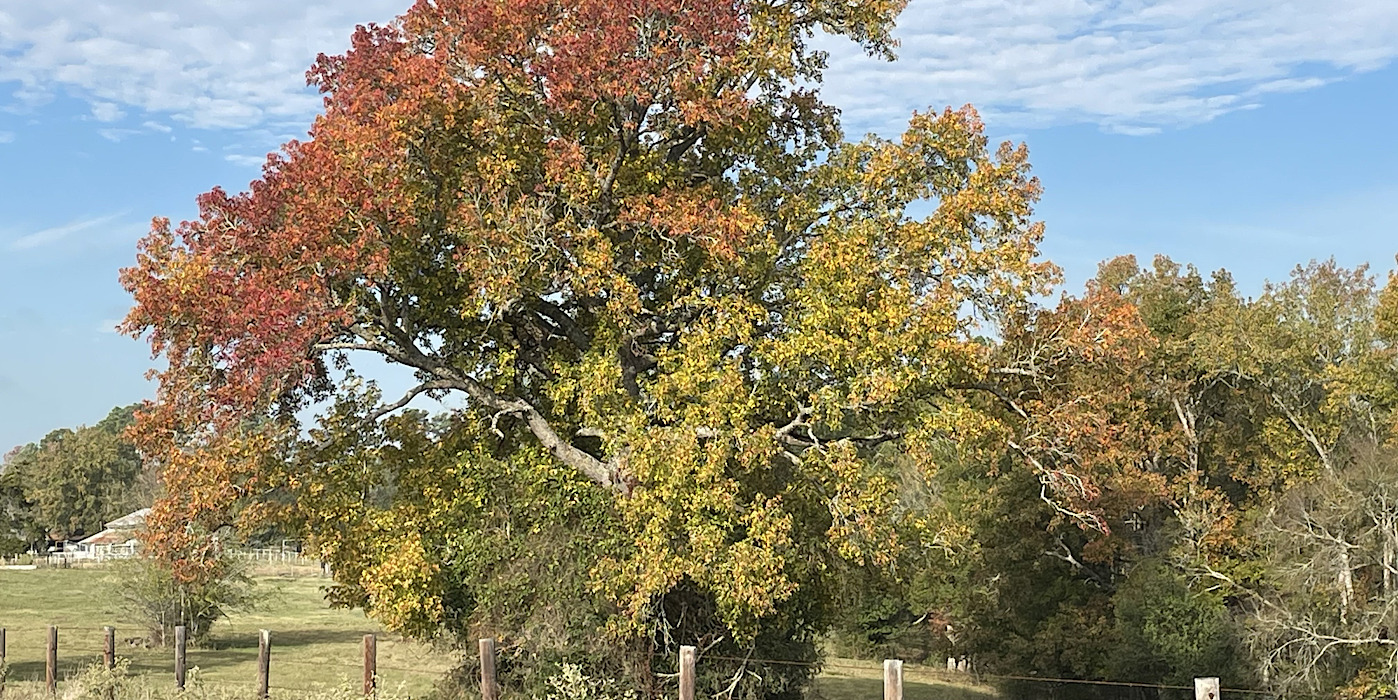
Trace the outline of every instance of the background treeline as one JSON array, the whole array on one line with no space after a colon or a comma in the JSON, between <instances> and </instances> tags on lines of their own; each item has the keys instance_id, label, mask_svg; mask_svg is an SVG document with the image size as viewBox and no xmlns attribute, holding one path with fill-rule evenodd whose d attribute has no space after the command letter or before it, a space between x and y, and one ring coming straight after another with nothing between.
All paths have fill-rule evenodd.
<instances>
[{"instance_id":1,"label":"background treeline","mask_svg":"<svg viewBox=\"0 0 1398 700\"><path fill-rule=\"evenodd\" d=\"M102 530L104 523L150 505L155 495L155 477L143 464L134 445L124 436L137 405L114 408L104 419L92 426L56 429L39 441L11 449L0 462L0 555L12 555L36 549L42 551L48 543L86 537Z\"/></svg>"},{"instance_id":2,"label":"background treeline","mask_svg":"<svg viewBox=\"0 0 1398 700\"><path fill-rule=\"evenodd\" d=\"M1082 294L1007 318L983 390L984 407L1014 429L967 441L940 459L940 469L928 478L906 471L904 501L925 534L893 575L852 581L836 639L843 648L875 655L965 657L982 673L1185 684L1195 675L1220 675L1230 685L1364 697L1388 696L1398 684L1398 453L1394 449L1394 408L1398 395L1398 291L1392 283L1380 290L1365 268L1345 269L1331 261L1302 267L1255 298L1244 297L1224 270L1207 276L1162 257L1144 270L1128 256L1104 263Z\"/></svg>"}]
</instances>

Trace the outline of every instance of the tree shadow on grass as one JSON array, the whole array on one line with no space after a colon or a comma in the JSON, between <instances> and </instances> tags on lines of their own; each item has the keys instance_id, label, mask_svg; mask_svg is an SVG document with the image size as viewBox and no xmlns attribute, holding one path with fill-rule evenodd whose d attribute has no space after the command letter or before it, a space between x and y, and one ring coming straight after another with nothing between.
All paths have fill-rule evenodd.
<instances>
[{"instance_id":1,"label":"tree shadow on grass","mask_svg":"<svg viewBox=\"0 0 1398 700\"><path fill-rule=\"evenodd\" d=\"M359 644L370 630L357 631L350 629L298 629L281 631L273 629L270 633L270 640L274 651L278 646L296 647L320 644ZM205 641L200 648L214 651L248 649L252 649L255 653L259 646L259 636L256 632L236 633L222 632Z\"/></svg>"}]
</instances>

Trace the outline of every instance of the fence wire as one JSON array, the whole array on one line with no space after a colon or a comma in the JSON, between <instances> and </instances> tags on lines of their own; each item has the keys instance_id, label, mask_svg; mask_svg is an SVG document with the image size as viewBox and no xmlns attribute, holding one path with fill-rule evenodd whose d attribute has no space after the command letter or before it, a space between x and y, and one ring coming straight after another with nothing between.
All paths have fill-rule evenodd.
<instances>
[{"instance_id":1,"label":"fence wire","mask_svg":"<svg viewBox=\"0 0 1398 700\"><path fill-rule=\"evenodd\" d=\"M1015 682L1151 690L1193 691L1195 686L1140 682L1059 678L1034 675L995 674L975 671L952 671L906 663L902 668L903 677L929 679L940 682ZM108 626L59 626L57 670L71 678L74 669L80 670L101 662L106 652L102 644L93 645L91 635L104 636ZM720 661L754 665L798 666L818 670L837 670L882 673L882 666L875 661L863 663L840 660L815 661L731 656L699 653L696 662ZM345 673L363 671L363 664L329 660L301 660L276 657L276 635L273 631L271 687L280 690L302 691L336 687L334 682L314 682L310 685L279 683L274 669L283 666L324 669L344 669ZM131 637L124 639L119 635L134 632L143 638L148 629L128 626L110 626L116 639L116 658L134 661L141 669L150 668L158 653L152 646L141 646L142 654L131 656ZM45 655L48 628L7 628L0 626L7 633L8 649L0 649L0 660L8 660L12 674L18 660L15 655L17 636L42 639L36 651ZM453 669L447 668L436 670L375 663L376 675L385 682L384 674L403 674L421 677L442 677ZM1220 694L1260 697L1283 697L1280 692L1242 688L1220 687ZM191 662L223 652L228 648L196 648L186 650L186 658ZM253 687L251 683L199 677L198 682L208 686ZM1329 695L1287 691L1286 698L1329 698ZM43 666L46 662L43 655L25 659L24 666ZM160 649L172 656L170 670L173 674L173 646ZM369 633L345 631L346 635L356 636ZM677 655L656 653L657 657L673 658ZM380 644L396 644L390 640L380 640ZM10 681L23 681L11 675ZM198 663L191 663L191 668L199 668Z\"/></svg>"}]
</instances>

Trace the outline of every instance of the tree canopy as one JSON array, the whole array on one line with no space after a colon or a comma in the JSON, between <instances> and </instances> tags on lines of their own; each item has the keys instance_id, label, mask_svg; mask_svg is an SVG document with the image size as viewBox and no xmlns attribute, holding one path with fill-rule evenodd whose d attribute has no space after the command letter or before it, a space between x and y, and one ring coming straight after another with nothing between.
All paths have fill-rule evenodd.
<instances>
[{"instance_id":1,"label":"tree canopy","mask_svg":"<svg viewBox=\"0 0 1398 700\"><path fill-rule=\"evenodd\" d=\"M432 508L461 508L459 487L496 469L507 480L557 480L607 516L589 579L611 607L615 633L651 635L667 599L685 591L712 606L713 634L748 646L805 586L817 591L838 562L882 561L895 534L897 498L880 455L889 448L917 456L952 434L980 426L962 398L988 358L978 322L1046 290L1056 269L1036 258L1042 228L1029 217L1039 191L1022 146L991 149L971 108L914 115L901 138L847 141L816 91L825 57L808 45L816 30L848 38L884 55L899 2L599 0L418 3L390 26L359 28L348 54L319 59L308 75L326 97L307 141L288 143L243 195L215 189L199 198L200 216L175 228L158 219L123 281L137 301L124 326L169 360L154 407L141 418L142 449L164 462L168 492L153 520L205 526L168 528L157 544L188 556L235 505L273 488L296 492L312 523L343 522L347 497L367 522L370 486L383 487L390 518L361 525L400 536L345 593L394 618L395 591L432 592L446 565ZM426 432L387 418L418 394L463 396L468 406L443 434L455 448L429 469L430 452L402 448ZM342 374L358 352L412 369L418 384L401 398L360 397ZM407 618L435 627L472 609L449 610L449 591L437 589ZM295 448L297 410L338 398L332 417ZM388 486L326 478L366 462L394 476ZM820 618L801 615L786 624L818 630ZM270 455L298 455L281 473Z\"/></svg>"},{"instance_id":2,"label":"tree canopy","mask_svg":"<svg viewBox=\"0 0 1398 700\"><path fill-rule=\"evenodd\" d=\"M818 92L825 58L812 44L824 32L891 59L897 1L440 0L417 3L389 25L359 27L346 54L320 57L307 75L325 99L306 140L287 143L244 193L210 190L192 221L156 220L121 279L136 301L122 328L169 362L133 433L164 479L149 544L177 582L216 575L217 533L230 526L295 528L336 568L335 601L362 607L397 631L425 638L501 637L521 674L572 659L654 694L674 646L694 643L714 657L703 682L711 693L795 697L810 670L797 665L753 675L744 657L816 660L818 635L841 623L882 644L917 624L938 651L973 657L983 670L1179 683L1205 666L1234 668L1240 684L1384 694L1398 686L1391 618L1398 543L1389 498L1398 343L1398 293L1361 269L1314 262L1249 299L1223 270L1208 276L1163 257L1144 269L1130 256L1105 262L1081 294L1047 299L1059 272L1038 254L1044 228L1032 218L1039 191L1024 145L991 146L972 107L913 114L900 137L848 139ZM383 396L363 358L403 368L414 378L406 394ZM433 416L409 405L423 396L462 406Z\"/></svg>"},{"instance_id":3,"label":"tree canopy","mask_svg":"<svg viewBox=\"0 0 1398 700\"><path fill-rule=\"evenodd\" d=\"M40 441L14 448L0 464L0 549L10 555L52 540L62 541L70 537L95 534L108 522L149 504L154 495L154 484L133 444L124 433L133 422L136 405L115 408L96 425L53 430Z\"/></svg>"}]
</instances>

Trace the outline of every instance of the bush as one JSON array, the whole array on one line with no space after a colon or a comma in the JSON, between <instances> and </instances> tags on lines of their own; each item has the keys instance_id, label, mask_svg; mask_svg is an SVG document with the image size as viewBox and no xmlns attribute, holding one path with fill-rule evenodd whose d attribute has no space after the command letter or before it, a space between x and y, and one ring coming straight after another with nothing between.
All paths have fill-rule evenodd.
<instances>
[{"instance_id":1,"label":"bush","mask_svg":"<svg viewBox=\"0 0 1398 700\"><path fill-rule=\"evenodd\" d=\"M28 542L12 535L0 535L0 557L11 557L23 554L28 550Z\"/></svg>"},{"instance_id":2,"label":"bush","mask_svg":"<svg viewBox=\"0 0 1398 700\"><path fill-rule=\"evenodd\" d=\"M175 627L184 625L190 641L199 641L209 634L213 623L231 613L254 609L262 599L245 563L225 553L215 565L205 569L216 573L203 581L182 581L161 561L149 558L138 558L118 562L114 565L113 588L123 610L148 629L152 644L163 646L173 637Z\"/></svg>"},{"instance_id":3,"label":"bush","mask_svg":"<svg viewBox=\"0 0 1398 700\"><path fill-rule=\"evenodd\" d=\"M613 678L593 678L584 673L581 665L570 663L564 663L557 674L547 679L548 690L544 700L635 700L639 697L637 691L626 687L621 681Z\"/></svg>"}]
</instances>

